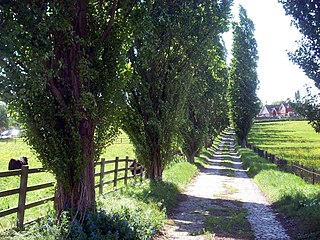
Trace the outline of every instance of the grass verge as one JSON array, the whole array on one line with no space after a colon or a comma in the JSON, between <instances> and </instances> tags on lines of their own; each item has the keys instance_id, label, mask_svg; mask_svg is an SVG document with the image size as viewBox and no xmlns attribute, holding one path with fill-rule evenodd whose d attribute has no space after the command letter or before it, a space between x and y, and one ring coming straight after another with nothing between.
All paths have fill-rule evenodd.
<instances>
[{"instance_id":1,"label":"grass verge","mask_svg":"<svg viewBox=\"0 0 320 240\"><path fill-rule=\"evenodd\" d=\"M295 227L291 228L293 237L297 239L320 239L320 185L312 185L305 182L299 177L293 174L281 171L273 164L262 158L258 157L255 153L248 149L240 148L239 151L244 166L248 171L249 176L255 180L259 186L266 194L269 199L273 202L276 209L284 214L289 221L294 223Z\"/></svg>"}]
</instances>

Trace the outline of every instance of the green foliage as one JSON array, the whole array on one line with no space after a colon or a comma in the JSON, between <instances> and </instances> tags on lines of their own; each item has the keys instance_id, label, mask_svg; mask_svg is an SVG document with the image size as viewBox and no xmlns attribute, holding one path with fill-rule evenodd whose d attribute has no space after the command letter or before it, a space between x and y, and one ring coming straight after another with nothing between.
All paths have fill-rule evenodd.
<instances>
[{"instance_id":1,"label":"green foliage","mask_svg":"<svg viewBox=\"0 0 320 240\"><path fill-rule=\"evenodd\" d=\"M291 233L298 239L319 239L320 235L320 230L319 226L320 220L320 186L308 184L299 177L289 173L283 172L274 165L264 159L259 157L250 150L241 148L240 151L241 157L244 165L248 170L249 175L253 177L260 187L274 204L276 208L286 215L287 219L296 221L296 227L295 232Z\"/></svg>"},{"instance_id":2,"label":"green foliage","mask_svg":"<svg viewBox=\"0 0 320 240\"><path fill-rule=\"evenodd\" d=\"M310 79L314 80L315 84L319 89L320 85L320 38L319 40L320 32L320 17L319 19L320 11L320 5L319 1L309 0L304 1L282 0L278 0L278 2L282 3L287 15L293 16L292 22L297 28L303 36L301 40L298 42L299 48L294 52L289 53L289 56L292 61L297 64L303 69L305 73Z\"/></svg>"},{"instance_id":3,"label":"green foliage","mask_svg":"<svg viewBox=\"0 0 320 240\"><path fill-rule=\"evenodd\" d=\"M278 0L281 4L282 3L287 15L292 16L292 24L295 25L302 35L302 39L298 41L299 47L296 51L289 53L289 58L296 64L300 66L308 77L313 80L317 88L320 88L320 27L319 29L320 23L320 5L319 1L308 0L306 1ZM312 95L309 90L307 96L301 99L300 96L296 96L296 100L291 103L297 112L308 119L317 132L320 132L320 124L319 99L319 95Z\"/></svg>"},{"instance_id":4,"label":"green foliage","mask_svg":"<svg viewBox=\"0 0 320 240\"><path fill-rule=\"evenodd\" d=\"M172 1L162 0L153 2L144 2L140 3L144 13L143 18L137 21L135 37L133 41L134 45L130 52L130 60L133 71L134 82L127 96L128 105L127 114L124 119L124 128L130 137L136 149L136 156L147 168L148 177L155 179L161 179L164 166L172 159L175 148L177 135L185 110L185 104L192 78L193 68L193 61L199 59L201 55L207 51L208 42L216 35L222 32L221 28L226 28L227 14L230 10L230 2L206 1L201 2L195 1Z\"/></svg>"},{"instance_id":5,"label":"green foliage","mask_svg":"<svg viewBox=\"0 0 320 240\"><path fill-rule=\"evenodd\" d=\"M52 1L23 1L2 1L0 7L1 30L0 65L1 69L0 83L3 100L16 112L19 120L23 125L28 143L36 152L44 167L53 173L66 192L82 190L77 186L82 179L85 187L87 183L85 194L94 195L93 178L84 178L84 172L86 168L93 168L93 161L98 159L106 143L110 143L118 132L120 109L123 102L123 89L127 81L127 68L125 54L129 47L130 29L130 13L135 2L129 1L114 2L82 1L69 0L60 2ZM94 200L83 202L92 206ZM63 206L77 205L69 203Z\"/></svg>"},{"instance_id":6,"label":"green foliage","mask_svg":"<svg viewBox=\"0 0 320 240\"><path fill-rule=\"evenodd\" d=\"M233 28L233 40L232 53L233 57L231 63L231 67L229 76L228 97L230 119L237 136L239 144L244 145L247 140L247 136L253 123L253 119L259 111L259 102L256 93L258 83L257 70L256 72L258 57L256 41L254 37L254 24L248 17L245 9L240 5L239 14L239 23L234 23Z\"/></svg>"},{"instance_id":7,"label":"green foliage","mask_svg":"<svg viewBox=\"0 0 320 240\"><path fill-rule=\"evenodd\" d=\"M6 105L2 102L0 100L0 130L3 130L8 129L9 126L9 122L7 114L7 110Z\"/></svg>"},{"instance_id":8,"label":"green foliage","mask_svg":"<svg viewBox=\"0 0 320 240\"><path fill-rule=\"evenodd\" d=\"M193 82L189 91L186 107L187 107L186 114L180 132L182 139L182 150L190 162L194 162L194 157L199 153L204 145L211 145L214 137L227 126L228 122L227 117L227 103L224 99L226 98L227 80L227 66L225 60L225 51L222 45L221 45L219 37L214 37L211 42L212 48L202 55L201 59L197 59L193 76Z\"/></svg>"},{"instance_id":9,"label":"green foliage","mask_svg":"<svg viewBox=\"0 0 320 240\"><path fill-rule=\"evenodd\" d=\"M312 93L309 87L306 87L307 92L306 96L301 97L299 91L295 93L295 99L292 101L290 101L290 104L296 113L297 113L309 120L309 124L313 127L316 132L319 133L320 131L320 117L319 104L318 106L319 100L319 94L312 94Z\"/></svg>"},{"instance_id":10,"label":"green foliage","mask_svg":"<svg viewBox=\"0 0 320 240\"><path fill-rule=\"evenodd\" d=\"M162 223L161 214L157 216L149 211L141 212L146 209L130 209L124 206L117 210L117 212L113 211L107 212L103 210L99 210L95 212L88 213L83 221L73 220L69 219L68 214L64 214L58 225L55 219L52 215L49 215L45 218L40 220L35 224L27 229L27 231L17 232L12 231L12 235L8 239L13 237L16 239L73 239L117 239L150 239L160 227ZM5 235L2 239L7 239Z\"/></svg>"},{"instance_id":11,"label":"green foliage","mask_svg":"<svg viewBox=\"0 0 320 240\"><path fill-rule=\"evenodd\" d=\"M185 161L180 161L182 162L175 163L167 169L164 172L163 179L167 182L175 184L178 190L182 191L184 188L190 181L199 171L196 166Z\"/></svg>"}]
</instances>

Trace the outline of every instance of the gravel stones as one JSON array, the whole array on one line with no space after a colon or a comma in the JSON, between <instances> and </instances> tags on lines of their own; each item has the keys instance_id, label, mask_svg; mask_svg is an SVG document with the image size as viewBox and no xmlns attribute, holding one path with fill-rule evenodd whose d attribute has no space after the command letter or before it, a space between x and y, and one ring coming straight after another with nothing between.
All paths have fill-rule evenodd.
<instances>
[{"instance_id":1,"label":"gravel stones","mask_svg":"<svg viewBox=\"0 0 320 240\"><path fill-rule=\"evenodd\" d=\"M274 214L266 198L254 182L250 179L242 168L241 164L241 160L234 150L234 133L229 130L225 135L213 157L210 161L211 165L207 168L203 170L199 174L185 190L183 200L180 202L162 231L162 234L154 238L158 240L169 239L179 239L183 240L194 239L264 239L268 240L283 239L290 239L285 230ZM234 236L235 232L231 237L229 234L209 233L204 230L207 217L219 212L230 209L235 212L240 211L242 207L248 213L247 218L250 223L253 235ZM222 163L226 158L233 163L234 174L223 174L226 169Z\"/></svg>"}]
</instances>

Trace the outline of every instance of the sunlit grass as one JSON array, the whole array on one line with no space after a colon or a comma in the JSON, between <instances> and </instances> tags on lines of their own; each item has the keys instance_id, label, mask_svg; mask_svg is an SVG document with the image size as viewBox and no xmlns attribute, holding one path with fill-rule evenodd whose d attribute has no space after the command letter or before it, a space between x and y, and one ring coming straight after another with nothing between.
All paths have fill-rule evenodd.
<instances>
[{"instance_id":1,"label":"sunlit grass","mask_svg":"<svg viewBox=\"0 0 320 240\"><path fill-rule=\"evenodd\" d=\"M277 122L255 123L252 128L249 135L249 143L250 143L277 156L290 161L297 162L306 166L318 169L320 169L320 135L314 131L314 129L305 121L284 121L282 122Z\"/></svg>"},{"instance_id":2,"label":"sunlit grass","mask_svg":"<svg viewBox=\"0 0 320 240\"><path fill-rule=\"evenodd\" d=\"M11 158L18 158L22 156L28 157L29 168L35 168L42 167L41 162L36 157L36 155L24 141L20 138L16 139L11 139L7 141L0 141L0 171L8 171L8 163ZM126 135L122 133L113 145L106 147L101 157L107 160L113 160L117 157L123 159L127 156L131 159L135 158L133 147ZM55 181L54 175L48 172L41 173L29 174L28 179L28 186ZM41 216L51 208L53 207L51 201L50 203L26 210L25 217L25 222L29 221ZM48 197L53 196L54 192L54 187L30 192L27 193L27 203L28 203ZM0 178L0 191L7 190L20 187L20 176L13 176L11 177ZM18 206L18 194L0 198L0 211ZM16 225L16 214L12 214L2 218L0 218L0 231L12 227ZM113 189L113 184L108 186L105 185L104 192ZM113 179L113 174L110 174L103 179L106 181ZM105 170L114 169L114 164L108 164ZM119 168L124 167L124 163L119 164ZM118 187L123 186L123 182L118 183ZM119 173L119 178L123 176L124 172ZM96 177L96 183L99 183L99 177ZM100 171L99 165L97 167L96 172Z\"/></svg>"},{"instance_id":3,"label":"sunlit grass","mask_svg":"<svg viewBox=\"0 0 320 240\"><path fill-rule=\"evenodd\" d=\"M136 227L144 238L134 238L137 239L148 239L161 228L168 215L176 205L178 195L188 184L191 180L198 172L197 167L193 164L189 163L182 159L178 159L164 169L163 181L152 181L145 179L142 181L133 179L129 181L128 187L105 195L100 195L97 202L98 208L112 214L120 214L128 217L129 223ZM36 236L40 239L47 239L48 235L41 237L40 229L46 229L45 233L50 233L50 239L60 239L59 227L53 227L49 224L41 225L34 225L23 232L9 232L10 236L6 235L1 236L0 232L1 239L11 239L12 235L16 239L35 239L32 237ZM204 153L195 160L202 166L203 161L208 158L208 154Z\"/></svg>"},{"instance_id":4,"label":"sunlit grass","mask_svg":"<svg viewBox=\"0 0 320 240\"><path fill-rule=\"evenodd\" d=\"M281 171L276 165L269 162L265 159L258 156L255 153L248 149L241 148L239 150L243 163L249 174L257 182L259 186L271 201L277 209L284 213L289 220L294 220L296 224L296 228L294 233L294 239L320 239L320 186L309 184L299 177L293 174Z\"/></svg>"}]
</instances>

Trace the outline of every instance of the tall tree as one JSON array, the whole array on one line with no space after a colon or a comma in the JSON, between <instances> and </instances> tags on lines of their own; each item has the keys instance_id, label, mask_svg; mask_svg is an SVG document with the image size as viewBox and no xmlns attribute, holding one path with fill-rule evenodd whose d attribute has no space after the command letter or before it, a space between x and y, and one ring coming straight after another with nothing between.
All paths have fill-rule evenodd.
<instances>
[{"instance_id":1,"label":"tall tree","mask_svg":"<svg viewBox=\"0 0 320 240\"><path fill-rule=\"evenodd\" d=\"M280 3L282 3L287 15L291 15L293 17L292 22L294 26L296 26L302 35L302 38L299 42L298 40L299 48L294 52L289 53L289 56L292 61L300 66L304 71L307 76L314 81L317 87L320 88L320 2L315 0L306 0L302 1L288 0L279 0Z\"/></svg>"},{"instance_id":2,"label":"tall tree","mask_svg":"<svg viewBox=\"0 0 320 240\"><path fill-rule=\"evenodd\" d=\"M221 43L220 35L216 35L211 41L212 47L206 53L202 54L201 59L197 59L197 62L194 67L193 82L188 95L186 107L186 115L183 121L184 123L181 128L182 145L182 149L189 162L194 162L194 158L206 144L210 145L215 134L221 131L228 124L227 117L227 102L225 101L227 85L227 68L225 60L225 50Z\"/></svg>"},{"instance_id":3,"label":"tall tree","mask_svg":"<svg viewBox=\"0 0 320 240\"><path fill-rule=\"evenodd\" d=\"M147 177L160 180L165 165L173 156L174 145L185 108L185 102L192 79L193 68L192 60L200 57L207 45L211 35L220 34L221 26L225 26L230 8L231 1L221 1L203 0L199 1L181 0L159 0L152 2L141 2L142 7L145 11L144 17L140 24L147 27L144 31L140 31L134 41L134 46L131 50L130 60L133 68L133 77L136 81L128 95L127 115L124 120L124 128L135 146L137 158L147 167Z\"/></svg>"},{"instance_id":4,"label":"tall tree","mask_svg":"<svg viewBox=\"0 0 320 240\"><path fill-rule=\"evenodd\" d=\"M232 53L233 57L231 61L228 92L229 90L229 99L230 119L232 124L235 129L236 135L239 143L243 146L246 144L248 134L253 123L253 119L259 111L259 104L256 92L258 83L257 70L256 72L258 58L257 45L254 36L254 23L248 18L246 10L241 5L239 8L239 22L233 24L233 38Z\"/></svg>"},{"instance_id":5,"label":"tall tree","mask_svg":"<svg viewBox=\"0 0 320 240\"><path fill-rule=\"evenodd\" d=\"M208 131L208 135L206 141L206 146L210 146L213 142L214 138L223 130L229 125L228 112L227 92L228 86L228 68L226 62L226 50L224 44L222 45L218 44L216 48L212 51L212 63L209 68L212 74L212 80L208 82L208 90L204 97L208 101L205 101L206 109L206 114L208 118L208 124L209 122Z\"/></svg>"},{"instance_id":6,"label":"tall tree","mask_svg":"<svg viewBox=\"0 0 320 240\"><path fill-rule=\"evenodd\" d=\"M317 88L320 88L320 2L313 0L298 1L288 0L278 0L282 3L287 15L293 16L292 22L297 28L303 36L299 42L298 40L299 48L294 52L289 53L289 57L292 61L300 66L308 77L314 81ZM317 132L320 132L320 125L319 96L311 93L309 88L308 93L305 97L296 99L292 104L296 112L308 118L311 124Z\"/></svg>"},{"instance_id":7,"label":"tall tree","mask_svg":"<svg viewBox=\"0 0 320 240\"><path fill-rule=\"evenodd\" d=\"M122 93L122 87L125 81L125 59L124 54L128 48L129 36L128 17L136 1L126 0L101 1L75 0L58 1L40 0L30 1L24 0L0 1L0 65L1 69L0 82L4 99L18 113L19 119L24 125L27 140L36 152L44 167L54 173L57 179L57 185L55 205L58 212L71 209L79 216L83 216L87 211L95 206L94 171L94 160L98 159L103 146L114 137L117 131L115 125Z\"/></svg>"}]
</instances>

